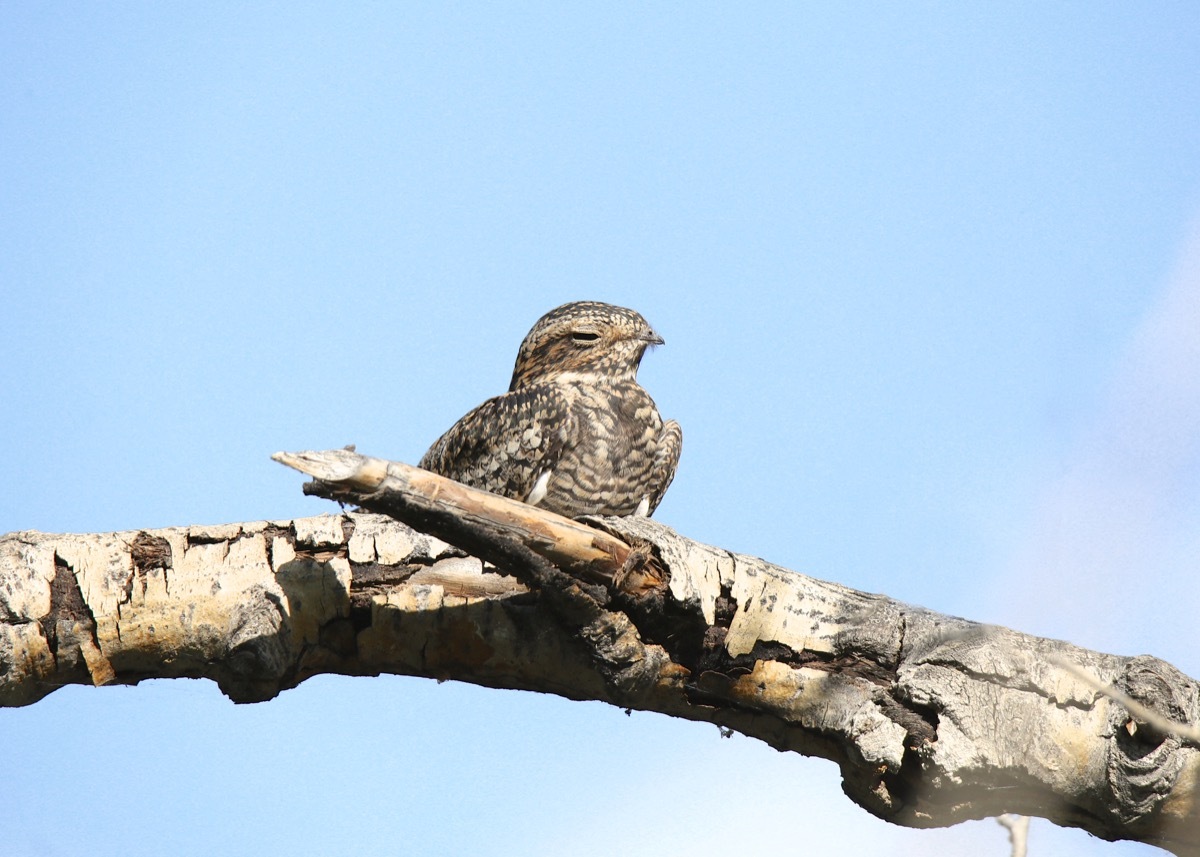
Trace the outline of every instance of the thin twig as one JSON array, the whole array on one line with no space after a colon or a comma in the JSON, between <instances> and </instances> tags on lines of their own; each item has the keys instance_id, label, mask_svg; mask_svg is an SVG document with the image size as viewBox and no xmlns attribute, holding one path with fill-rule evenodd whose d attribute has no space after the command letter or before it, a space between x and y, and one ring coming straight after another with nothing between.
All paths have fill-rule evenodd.
<instances>
[{"instance_id":1,"label":"thin twig","mask_svg":"<svg viewBox=\"0 0 1200 857\"><path fill-rule=\"evenodd\" d=\"M1163 732L1200 744L1200 730L1193 726L1176 722L1158 713L1115 688L1110 684L1106 684L1089 672L1061 657L1052 655L1049 659L1051 663L1066 670L1091 686L1098 692L1120 704L1133 716Z\"/></svg>"},{"instance_id":2,"label":"thin twig","mask_svg":"<svg viewBox=\"0 0 1200 857\"><path fill-rule=\"evenodd\" d=\"M1011 857L1026 857L1028 833L1030 822L1030 817L1018 814L1006 813L995 818L998 823L1008 829L1011 846Z\"/></svg>"}]
</instances>

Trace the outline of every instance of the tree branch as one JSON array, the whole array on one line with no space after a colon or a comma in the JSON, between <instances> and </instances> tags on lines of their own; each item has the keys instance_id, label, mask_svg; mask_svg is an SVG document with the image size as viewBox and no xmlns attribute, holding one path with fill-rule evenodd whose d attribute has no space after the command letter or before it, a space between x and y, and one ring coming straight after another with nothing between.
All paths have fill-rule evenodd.
<instances>
[{"instance_id":1,"label":"tree branch","mask_svg":"<svg viewBox=\"0 0 1200 857\"><path fill-rule=\"evenodd\" d=\"M433 536L373 514L97 535L10 534L0 542L0 705L26 705L67 683L134 683L145 677L206 676L237 702L264 700L316 673L373 674L384 672L462 680L493 687L532 689L717 723L784 749L832 759L841 766L846 794L873 813L898 824L928 828L1012 811L1082 828L1102 838L1144 840L1180 854L1200 855L1200 751L1191 733L1200 713L1198 683L1153 657L1123 658L936 614L685 539L647 519L568 520L401 465L338 451L276 456L319 477L305 490L397 516ZM1146 711L1182 729L1160 729ZM1130 713L1124 698L1146 709Z\"/></svg>"}]
</instances>

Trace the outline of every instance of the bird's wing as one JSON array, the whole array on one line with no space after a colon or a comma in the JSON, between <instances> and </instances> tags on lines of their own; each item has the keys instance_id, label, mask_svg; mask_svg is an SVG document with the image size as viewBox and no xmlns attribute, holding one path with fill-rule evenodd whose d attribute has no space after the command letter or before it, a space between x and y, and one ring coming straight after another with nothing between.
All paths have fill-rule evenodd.
<instances>
[{"instance_id":1,"label":"bird's wing","mask_svg":"<svg viewBox=\"0 0 1200 857\"><path fill-rule=\"evenodd\" d=\"M468 485L525 501L541 475L555 466L561 457L566 440L573 432L573 418L570 407L559 388L551 385L534 385L489 399L464 416L434 443L421 460L420 466Z\"/></svg>"},{"instance_id":2,"label":"bird's wing","mask_svg":"<svg viewBox=\"0 0 1200 857\"><path fill-rule=\"evenodd\" d=\"M658 443L653 467L650 474L649 508L647 513L652 515L662 499L667 489L673 480L681 453L682 441L682 431L678 422L671 420L664 424L658 439Z\"/></svg>"}]
</instances>

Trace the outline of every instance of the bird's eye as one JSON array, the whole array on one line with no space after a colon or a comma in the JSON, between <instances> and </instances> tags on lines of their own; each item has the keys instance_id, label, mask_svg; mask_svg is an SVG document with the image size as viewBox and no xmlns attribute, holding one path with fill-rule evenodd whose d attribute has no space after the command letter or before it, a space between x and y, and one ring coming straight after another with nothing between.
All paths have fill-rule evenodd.
<instances>
[{"instance_id":1,"label":"bird's eye","mask_svg":"<svg viewBox=\"0 0 1200 857\"><path fill-rule=\"evenodd\" d=\"M571 334L573 341L581 343L586 343L595 341L599 339L600 335L596 332L578 331L573 331Z\"/></svg>"}]
</instances>

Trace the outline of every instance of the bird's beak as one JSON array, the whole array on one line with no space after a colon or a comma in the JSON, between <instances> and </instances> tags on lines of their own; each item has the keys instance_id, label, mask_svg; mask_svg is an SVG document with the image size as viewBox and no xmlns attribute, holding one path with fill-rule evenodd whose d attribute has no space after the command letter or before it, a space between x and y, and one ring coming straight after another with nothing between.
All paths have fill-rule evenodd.
<instances>
[{"instance_id":1,"label":"bird's beak","mask_svg":"<svg viewBox=\"0 0 1200 857\"><path fill-rule=\"evenodd\" d=\"M639 336L639 339L652 346L660 346L665 344L665 340L652 329L647 329L643 334Z\"/></svg>"}]
</instances>

